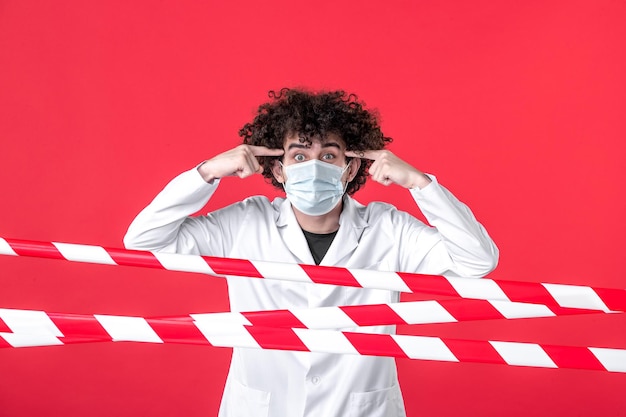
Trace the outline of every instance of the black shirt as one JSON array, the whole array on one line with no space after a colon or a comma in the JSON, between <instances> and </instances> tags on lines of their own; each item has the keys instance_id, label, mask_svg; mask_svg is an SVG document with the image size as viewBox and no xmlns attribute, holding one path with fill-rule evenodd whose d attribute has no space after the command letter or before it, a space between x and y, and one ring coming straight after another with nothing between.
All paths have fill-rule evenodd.
<instances>
[{"instance_id":1,"label":"black shirt","mask_svg":"<svg viewBox=\"0 0 626 417\"><path fill-rule=\"evenodd\" d=\"M320 234L308 232L303 230L304 235L306 239L312 255L316 265L319 265L326 254L334 238L337 233L337 231L327 234Z\"/></svg>"}]
</instances>

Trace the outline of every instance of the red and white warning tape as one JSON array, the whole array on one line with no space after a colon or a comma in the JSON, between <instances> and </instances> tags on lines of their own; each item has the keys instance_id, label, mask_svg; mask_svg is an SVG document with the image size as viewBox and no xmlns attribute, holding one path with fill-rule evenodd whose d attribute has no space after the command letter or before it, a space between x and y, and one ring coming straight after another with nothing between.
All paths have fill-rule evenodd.
<instances>
[{"instance_id":1,"label":"red and white warning tape","mask_svg":"<svg viewBox=\"0 0 626 417\"><path fill-rule=\"evenodd\" d=\"M475 341L432 337L346 332L329 329L398 324L415 324L488 319L542 317L576 314L626 311L626 290L557 284L521 282L485 279L451 278L399 272L390 272L257 261L107 248L96 246L51 242L42 242L0 238L0 255L29 256L101 264L148 267L177 271L195 272L218 276L239 276L401 291L457 297L462 299L306 309L235 313L218 313L166 318L149 318L103 315L52 314L40 311L0 309L0 347L41 346L104 341L127 341L161 343L176 343L384 356L443 361L500 363L523 366L606 370L616 372L626 372L626 349L544 345L529 343L501 341Z\"/></svg>"},{"instance_id":2,"label":"red and white warning tape","mask_svg":"<svg viewBox=\"0 0 626 417\"><path fill-rule=\"evenodd\" d=\"M210 325L272 327L287 328L326 329L355 328L365 326L400 325L443 323L479 320L551 317L576 314L603 313L596 310L589 310L547 307L542 305L508 302L458 299L437 301L433 300L383 304L327 307L308 309L273 310L259 311L192 314L187 316L166 317L145 319L150 323L161 327L171 322L186 322L193 321ZM64 343L71 343L98 340L111 340L110 336L102 331L98 317L116 317L101 315L82 315L63 313L49 313L34 310L0 309L0 334L9 345L16 347L38 345L33 336L43 334L47 335L43 340L48 340L50 333L55 337L63 337ZM53 345L58 342L55 338Z\"/></svg>"},{"instance_id":3,"label":"red and white warning tape","mask_svg":"<svg viewBox=\"0 0 626 417\"><path fill-rule=\"evenodd\" d=\"M595 313L604 313L597 310L590 310L549 307L536 304L483 300L456 299L452 300L435 300L366 305L359 305L293 309L244 312L194 314L190 315L195 321L218 322L269 327L321 329L334 329L388 325L407 325L460 322L479 320L533 318Z\"/></svg>"},{"instance_id":4,"label":"red and white warning tape","mask_svg":"<svg viewBox=\"0 0 626 417\"><path fill-rule=\"evenodd\" d=\"M167 321L186 321L193 320L197 322L284 328L336 329L374 326L427 324L459 322L481 320L532 318L598 313L604 313L596 310L590 310L549 307L535 304L497 301L455 299L457 300L435 300L380 304L340 306L240 312L203 313L184 316L151 318L150 320ZM97 322L96 316L88 315L50 313L34 310L0 309L0 332L28 333L29 329L44 329L50 318L54 324L58 319L71 331L75 328L69 324L83 324L89 321Z\"/></svg>"},{"instance_id":5,"label":"red and white warning tape","mask_svg":"<svg viewBox=\"0 0 626 417\"><path fill-rule=\"evenodd\" d=\"M48 346L75 343L110 341L131 341L136 342L197 344L224 347L238 347L380 356L439 361L493 363L533 367L602 370L614 372L626 372L626 349L545 345L505 341L480 341L417 336L344 332L333 330L322 330L270 327L229 323L219 320L194 320L190 318L168 319L146 319L139 317L100 315L77 315L49 314L39 311L0 309L0 347Z\"/></svg>"},{"instance_id":6,"label":"red and white warning tape","mask_svg":"<svg viewBox=\"0 0 626 417\"><path fill-rule=\"evenodd\" d=\"M508 301L543 304L542 305L605 311L626 311L626 289L595 288L584 286L485 279L455 278L399 272L392 272L258 261L236 259L107 248L96 246L54 242L42 242L0 238L0 255L39 257L100 264L147 267L178 271L194 272L218 276L237 276L283 280L307 283L315 283L419 293L475 299Z\"/></svg>"}]
</instances>

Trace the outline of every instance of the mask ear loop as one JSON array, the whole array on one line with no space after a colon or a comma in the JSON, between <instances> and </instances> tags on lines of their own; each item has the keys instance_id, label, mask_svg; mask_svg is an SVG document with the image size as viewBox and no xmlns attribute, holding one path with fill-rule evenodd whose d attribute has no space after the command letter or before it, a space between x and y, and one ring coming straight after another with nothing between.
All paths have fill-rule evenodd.
<instances>
[{"instance_id":1,"label":"mask ear loop","mask_svg":"<svg viewBox=\"0 0 626 417\"><path fill-rule=\"evenodd\" d=\"M283 179L284 177L284 166L280 160L278 160L278 164L279 162L281 169L282 174L283 172ZM286 190L285 185L286 181L284 178L281 184L286 194Z\"/></svg>"},{"instance_id":2,"label":"mask ear loop","mask_svg":"<svg viewBox=\"0 0 626 417\"><path fill-rule=\"evenodd\" d=\"M350 166L351 162L353 158L349 158L346 166L343 170L342 172L342 176L347 171ZM347 179L343 189L343 193L344 195L350 182Z\"/></svg>"}]
</instances>

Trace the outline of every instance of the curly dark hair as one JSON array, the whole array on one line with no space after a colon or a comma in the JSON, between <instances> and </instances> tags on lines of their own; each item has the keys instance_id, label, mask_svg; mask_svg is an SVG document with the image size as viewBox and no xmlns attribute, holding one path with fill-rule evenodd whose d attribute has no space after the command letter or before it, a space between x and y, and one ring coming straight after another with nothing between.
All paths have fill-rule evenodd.
<instances>
[{"instance_id":1,"label":"curly dark hair","mask_svg":"<svg viewBox=\"0 0 626 417\"><path fill-rule=\"evenodd\" d=\"M283 88L279 92L269 91L270 101L259 106L257 113L253 121L244 125L239 132L244 144L266 147L276 149L283 149L285 138L298 133L301 143L311 143L311 139L315 137L325 138L330 134L336 134L345 142L347 151L382 150L392 139L383 135L374 111L364 109L365 103L358 101L358 96L340 91L330 91L310 92L303 89L293 89ZM346 191L350 196L365 184L371 160L363 159L357 174L348 186ZM274 177L271 169L275 161L282 157L258 157L263 169L263 176L276 187L282 190L282 185Z\"/></svg>"}]
</instances>

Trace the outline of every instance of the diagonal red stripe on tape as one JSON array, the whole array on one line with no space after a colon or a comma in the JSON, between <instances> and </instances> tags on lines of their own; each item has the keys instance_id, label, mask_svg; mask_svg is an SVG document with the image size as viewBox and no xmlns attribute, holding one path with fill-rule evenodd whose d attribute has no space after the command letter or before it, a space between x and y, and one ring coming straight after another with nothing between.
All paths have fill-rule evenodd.
<instances>
[{"instance_id":1,"label":"diagonal red stripe on tape","mask_svg":"<svg viewBox=\"0 0 626 417\"><path fill-rule=\"evenodd\" d=\"M450 339L441 339L444 343L452 352L457 359L461 362L478 362L483 363L506 364L505 360L501 357L492 345L487 341L460 340Z\"/></svg>"},{"instance_id":2,"label":"diagonal red stripe on tape","mask_svg":"<svg viewBox=\"0 0 626 417\"><path fill-rule=\"evenodd\" d=\"M162 269L164 268L154 255L150 252L146 251L133 251L114 249L107 248L106 250L116 264L123 266L135 266Z\"/></svg>"},{"instance_id":3,"label":"diagonal red stripe on tape","mask_svg":"<svg viewBox=\"0 0 626 417\"><path fill-rule=\"evenodd\" d=\"M48 316L62 333L62 334L69 339L64 343L71 343L70 339L95 338L99 340L112 340L111 336L106 331L93 315L70 315L54 313L48 313Z\"/></svg>"},{"instance_id":4,"label":"diagonal red stripe on tape","mask_svg":"<svg viewBox=\"0 0 626 417\"><path fill-rule=\"evenodd\" d=\"M0 334L0 348L9 348L14 347L10 344L9 344Z\"/></svg>"},{"instance_id":5,"label":"diagonal red stripe on tape","mask_svg":"<svg viewBox=\"0 0 626 417\"><path fill-rule=\"evenodd\" d=\"M281 327L282 328L306 328L306 326L291 312L287 310L273 310L271 311L264 311L242 312L241 314L248 319L250 323L254 326Z\"/></svg>"},{"instance_id":6,"label":"diagonal red stripe on tape","mask_svg":"<svg viewBox=\"0 0 626 417\"><path fill-rule=\"evenodd\" d=\"M227 275L242 276L256 278L264 278L250 261L242 259L220 258L217 257L203 256L202 257L217 275Z\"/></svg>"},{"instance_id":7,"label":"diagonal red stripe on tape","mask_svg":"<svg viewBox=\"0 0 626 417\"><path fill-rule=\"evenodd\" d=\"M543 304L550 306L560 306L557 302L541 283L531 282L498 281L497 281L497 283L510 300L514 302L521 302Z\"/></svg>"},{"instance_id":8,"label":"diagonal red stripe on tape","mask_svg":"<svg viewBox=\"0 0 626 417\"><path fill-rule=\"evenodd\" d=\"M503 319L504 317L489 301L468 299L461 302L458 300L440 300L439 302L453 317L459 321L481 320L492 319Z\"/></svg>"},{"instance_id":9,"label":"diagonal red stripe on tape","mask_svg":"<svg viewBox=\"0 0 626 417\"><path fill-rule=\"evenodd\" d=\"M343 332L344 335L360 354L365 355L382 356L380 355L402 358L409 358L392 337L387 334L377 334L348 332Z\"/></svg>"},{"instance_id":10,"label":"diagonal red stripe on tape","mask_svg":"<svg viewBox=\"0 0 626 417\"><path fill-rule=\"evenodd\" d=\"M451 284L445 278L438 276L422 275L410 273L397 272L397 275L401 277L413 293L422 293L438 295L458 297L460 296Z\"/></svg>"},{"instance_id":11,"label":"diagonal red stripe on tape","mask_svg":"<svg viewBox=\"0 0 626 417\"><path fill-rule=\"evenodd\" d=\"M367 310L362 308L360 305L352 306L340 306L339 308L345 313L359 326L387 325L394 324L406 324L406 321L401 318L389 305L383 304L377 305L368 305Z\"/></svg>"},{"instance_id":12,"label":"diagonal red stripe on tape","mask_svg":"<svg viewBox=\"0 0 626 417\"><path fill-rule=\"evenodd\" d=\"M361 287L361 286L351 273L345 268L328 266L321 268L317 266L313 265L300 264L301 267L313 282L320 284L327 284L344 286Z\"/></svg>"},{"instance_id":13,"label":"diagonal red stripe on tape","mask_svg":"<svg viewBox=\"0 0 626 417\"><path fill-rule=\"evenodd\" d=\"M94 336L92 337L64 337L59 339L64 345L89 343L112 342L110 337L107 338Z\"/></svg>"},{"instance_id":14,"label":"diagonal red stripe on tape","mask_svg":"<svg viewBox=\"0 0 626 417\"><path fill-rule=\"evenodd\" d=\"M585 347L565 346L542 345L543 349L559 368L565 368L583 369L596 370L606 370L604 366L601 363L589 349Z\"/></svg>"},{"instance_id":15,"label":"diagonal red stripe on tape","mask_svg":"<svg viewBox=\"0 0 626 417\"><path fill-rule=\"evenodd\" d=\"M300 340L292 329L287 329L253 326L245 326L246 329L259 345L264 349L273 349L301 351L309 351L305 344Z\"/></svg>"},{"instance_id":16,"label":"diagonal red stripe on tape","mask_svg":"<svg viewBox=\"0 0 626 417\"><path fill-rule=\"evenodd\" d=\"M0 332L5 333L12 333L12 331L8 326L2 319L0 316Z\"/></svg>"},{"instance_id":17,"label":"diagonal red stripe on tape","mask_svg":"<svg viewBox=\"0 0 626 417\"><path fill-rule=\"evenodd\" d=\"M558 316L572 315L589 314L594 314L603 313L603 311L599 310L586 309L555 306L549 306L549 310L550 310Z\"/></svg>"},{"instance_id":18,"label":"diagonal red stripe on tape","mask_svg":"<svg viewBox=\"0 0 626 417\"><path fill-rule=\"evenodd\" d=\"M145 319L151 327L161 339L164 342L207 345L212 346L210 342L206 339L200 330L195 325L192 318L188 317L189 318L180 318L171 320L167 319Z\"/></svg>"},{"instance_id":19,"label":"diagonal red stripe on tape","mask_svg":"<svg viewBox=\"0 0 626 417\"><path fill-rule=\"evenodd\" d=\"M35 242L16 239L5 239L6 241L16 254L20 256L26 256L47 258L64 260L65 259L54 245L49 242Z\"/></svg>"},{"instance_id":20,"label":"diagonal red stripe on tape","mask_svg":"<svg viewBox=\"0 0 626 417\"><path fill-rule=\"evenodd\" d=\"M616 289L596 288L595 291L602 299L608 308L613 311L626 311L626 290Z\"/></svg>"}]
</instances>

